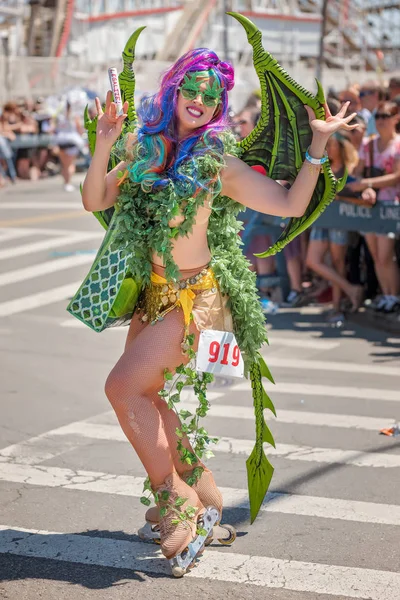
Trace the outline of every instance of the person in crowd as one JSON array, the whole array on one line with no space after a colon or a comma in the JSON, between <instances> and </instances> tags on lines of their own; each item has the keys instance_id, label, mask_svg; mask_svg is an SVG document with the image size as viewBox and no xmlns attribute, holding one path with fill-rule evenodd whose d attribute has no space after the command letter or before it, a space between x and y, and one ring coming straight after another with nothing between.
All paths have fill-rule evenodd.
<instances>
[{"instance_id":1,"label":"person in crowd","mask_svg":"<svg viewBox=\"0 0 400 600\"><path fill-rule=\"evenodd\" d=\"M371 80L362 84L359 94L361 106L362 106L359 115L363 117L367 125L367 135L373 135L377 133L375 122L375 117L374 117L379 101L382 100L379 82Z\"/></svg>"},{"instance_id":2,"label":"person in crowd","mask_svg":"<svg viewBox=\"0 0 400 600\"><path fill-rule=\"evenodd\" d=\"M346 136L351 143L358 152L362 144L367 131L367 124L364 118L359 114L354 117L351 124L357 124L359 128L354 129L349 132L347 132Z\"/></svg>"},{"instance_id":3,"label":"person in crowd","mask_svg":"<svg viewBox=\"0 0 400 600\"><path fill-rule=\"evenodd\" d=\"M239 139L242 140L248 136L254 128L257 121L259 117L259 109L255 107L248 107L243 109L233 118L233 127Z\"/></svg>"},{"instance_id":4,"label":"person in crowd","mask_svg":"<svg viewBox=\"0 0 400 600\"><path fill-rule=\"evenodd\" d=\"M75 168L76 159L80 152L83 148L84 144L82 137L83 129L78 118L72 115L71 106L68 101L65 110L58 116L56 126L56 136L57 144L60 148L59 155L61 166L61 173L64 180L64 190L71 193L75 188L71 182L72 175L75 173Z\"/></svg>"},{"instance_id":5,"label":"person in crowd","mask_svg":"<svg viewBox=\"0 0 400 600\"><path fill-rule=\"evenodd\" d=\"M364 285L365 298L370 299L376 296L379 285L375 271L373 259L366 243L364 236L357 231L350 231L348 235L348 248L346 260L347 264L347 276L350 283ZM358 130L353 129L345 134L347 138L358 152L363 142L367 127L364 119L359 114L352 120L352 124L358 124Z\"/></svg>"},{"instance_id":6,"label":"person in crowd","mask_svg":"<svg viewBox=\"0 0 400 600\"><path fill-rule=\"evenodd\" d=\"M339 93L338 97L341 105L345 102L349 102L349 111L359 113L362 109L362 107L359 94L359 90L353 86L353 87L343 90Z\"/></svg>"},{"instance_id":7,"label":"person in crowd","mask_svg":"<svg viewBox=\"0 0 400 600\"><path fill-rule=\"evenodd\" d=\"M0 187L3 187L6 183L6 174L5 169L7 169L7 173L11 181L15 183L17 176L13 156L13 152L10 144L15 138L15 134L9 126L4 117L4 113L0 117Z\"/></svg>"},{"instance_id":8,"label":"person in crowd","mask_svg":"<svg viewBox=\"0 0 400 600\"><path fill-rule=\"evenodd\" d=\"M333 324L343 322L345 317L341 309L342 293L346 294L351 303L351 311L357 311L363 301L363 288L359 285L351 284L346 278L346 267L345 260L348 241L348 235L345 230L335 229L327 229L314 226L311 231L307 255L307 266L318 275L332 284L333 311L327 320ZM357 164L358 160L357 152L348 140L341 133L337 133L328 141L327 150L333 172L338 177L342 176L346 167L350 174ZM330 254L331 266L324 261L328 252Z\"/></svg>"},{"instance_id":9,"label":"person in crowd","mask_svg":"<svg viewBox=\"0 0 400 600\"><path fill-rule=\"evenodd\" d=\"M375 116L378 133L377 137L366 140L360 151L360 159L354 175L363 178L348 185L355 192L372 187L377 191L377 201L393 203L400 201L400 135L395 131L400 118L399 109L396 103L389 101L382 101L378 106ZM366 233L365 237L374 261L375 269L380 285L382 293L371 306L376 310L387 313L394 312L400 308L400 276L399 269L395 260L395 238L386 234ZM365 173L368 177L362 177Z\"/></svg>"},{"instance_id":10,"label":"person in crowd","mask_svg":"<svg viewBox=\"0 0 400 600\"><path fill-rule=\"evenodd\" d=\"M54 131L54 123L50 112L46 106L45 99L42 97L38 97L34 105L32 116L36 120L38 127L38 134L42 136L51 135ZM45 147L39 147L35 152L34 161L40 172L42 177L48 175L48 171L46 169L46 165L48 165L51 157L51 148L47 146Z\"/></svg>"},{"instance_id":11,"label":"person in crowd","mask_svg":"<svg viewBox=\"0 0 400 600\"><path fill-rule=\"evenodd\" d=\"M265 310L269 310L271 302L268 297L269 290L268 286L264 284L262 278L271 275L275 272L275 262L273 257L265 258L260 258L253 255L260 253L266 250L272 243L272 237L266 233L260 233L258 223L262 213L257 213L248 209L242 218L244 225L243 235L246 246L245 254L251 265L251 269L256 272L259 278L258 287L261 294L261 304ZM234 129L239 139L241 140L248 136L254 128L259 118L259 110L254 92L248 99L244 108L234 118L233 123ZM248 234L250 238L247 244L246 238ZM254 235L251 230L257 228Z\"/></svg>"},{"instance_id":12,"label":"person in crowd","mask_svg":"<svg viewBox=\"0 0 400 600\"><path fill-rule=\"evenodd\" d=\"M392 101L398 96L400 96L400 76L395 76L397 77L391 77L389 81L388 87L389 97L388 99Z\"/></svg>"},{"instance_id":13,"label":"person in crowd","mask_svg":"<svg viewBox=\"0 0 400 600\"><path fill-rule=\"evenodd\" d=\"M28 136L36 134L38 130L37 124L35 120L31 115L25 104L21 100L19 103L11 102L5 104L3 111L3 117L5 125L8 131L12 131L18 140L18 136ZM16 170L19 178L37 180L40 174L38 169L33 162L33 147L19 147L16 152L15 163L16 161Z\"/></svg>"},{"instance_id":14,"label":"person in crowd","mask_svg":"<svg viewBox=\"0 0 400 600\"><path fill-rule=\"evenodd\" d=\"M397 105L399 114L400 114L400 94L393 98L393 102ZM396 132L399 133L400 133L400 119L396 126Z\"/></svg>"}]
</instances>

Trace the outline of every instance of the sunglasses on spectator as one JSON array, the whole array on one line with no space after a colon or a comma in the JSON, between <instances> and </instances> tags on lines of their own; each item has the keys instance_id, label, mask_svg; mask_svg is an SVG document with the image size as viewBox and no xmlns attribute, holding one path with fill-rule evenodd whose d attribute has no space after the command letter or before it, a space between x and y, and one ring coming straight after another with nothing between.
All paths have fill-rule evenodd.
<instances>
[{"instance_id":1,"label":"sunglasses on spectator","mask_svg":"<svg viewBox=\"0 0 400 600\"><path fill-rule=\"evenodd\" d=\"M376 113L375 115L375 119L382 119L384 120L392 118L392 117L396 115L394 115L387 113Z\"/></svg>"},{"instance_id":2,"label":"sunglasses on spectator","mask_svg":"<svg viewBox=\"0 0 400 600\"><path fill-rule=\"evenodd\" d=\"M377 92L374 90L363 90L365 91L360 91L359 96L361 98L375 94Z\"/></svg>"}]
</instances>

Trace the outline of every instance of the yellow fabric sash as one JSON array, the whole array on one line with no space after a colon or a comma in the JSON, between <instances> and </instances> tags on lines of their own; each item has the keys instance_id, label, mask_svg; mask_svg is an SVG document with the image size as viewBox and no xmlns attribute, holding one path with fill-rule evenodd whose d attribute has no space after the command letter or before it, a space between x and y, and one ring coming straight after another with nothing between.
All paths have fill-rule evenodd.
<instances>
[{"instance_id":1,"label":"yellow fabric sash","mask_svg":"<svg viewBox=\"0 0 400 600\"><path fill-rule=\"evenodd\" d=\"M214 288L217 288L217 282L214 274L212 270L208 267L207 272L197 284L190 284L189 280L185 280L187 284L186 287L179 289L179 295L174 305L167 311L171 310L177 306L181 306L184 316L185 330L187 331L190 323L191 315L196 295L193 291L203 291ZM151 274L151 282L157 285L170 285L165 278L153 272Z\"/></svg>"}]
</instances>

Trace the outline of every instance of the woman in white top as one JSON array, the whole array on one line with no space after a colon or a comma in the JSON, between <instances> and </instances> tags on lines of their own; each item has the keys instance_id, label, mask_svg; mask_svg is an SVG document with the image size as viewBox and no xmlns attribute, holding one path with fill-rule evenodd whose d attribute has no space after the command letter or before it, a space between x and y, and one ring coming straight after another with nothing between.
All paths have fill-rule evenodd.
<instances>
[{"instance_id":1,"label":"woman in white top","mask_svg":"<svg viewBox=\"0 0 400 600\"><path fill-rule=\"evenodd\" d=\"M75 171L75 166L76 158L84 145L82 137L83 129L78 118L71 115L71 105L67 101L65 112L57 117L56 136L57 144L60 148L59 157L61 165L61 173L64 180L64 190L68 192L74 191L74 187L71 183L71 178Z\"/></svg>"}]
</instances>

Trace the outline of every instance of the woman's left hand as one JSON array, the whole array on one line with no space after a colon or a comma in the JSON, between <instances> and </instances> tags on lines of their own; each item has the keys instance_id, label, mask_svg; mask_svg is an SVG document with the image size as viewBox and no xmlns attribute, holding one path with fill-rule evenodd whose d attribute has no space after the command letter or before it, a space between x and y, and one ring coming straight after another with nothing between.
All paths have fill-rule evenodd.
<instances>
[{"instance_id":1,"label":"woman's left hand","mask_svg":"<svg viewBox=\"0 0 400 600\"><path fill-rule=\"evenodd\" d=\"M370 206L371 207L375 205L376 203L377 195L375 190L371 188L367 188L362 192L361 197L366 206Z\"/></svg>"},{"instance_id":2,"label":"woman's left hand","mask_svg":"<svg viewBox=\"0 0 400 600\"><path fill-rule=\"evenodd\" d=\"M313 110L313 109L306 105L305 106L309 119L309 123L314 135L323 138L328 139L331 135L340 130L350 131L358 127L358 125L349 125L349 122L355 117L357 113L353 113L346 117L347 109L350 103L346 101L343 105L340 111L334 116L331 114L328 106L324 103L325 115L325 120L317 119Z\"/></svg>"}]
</instances>

